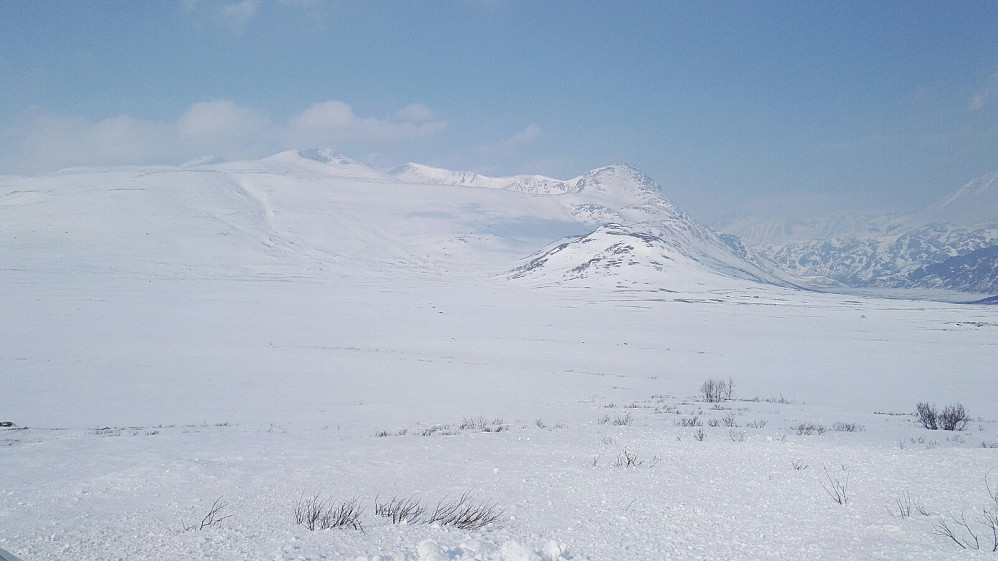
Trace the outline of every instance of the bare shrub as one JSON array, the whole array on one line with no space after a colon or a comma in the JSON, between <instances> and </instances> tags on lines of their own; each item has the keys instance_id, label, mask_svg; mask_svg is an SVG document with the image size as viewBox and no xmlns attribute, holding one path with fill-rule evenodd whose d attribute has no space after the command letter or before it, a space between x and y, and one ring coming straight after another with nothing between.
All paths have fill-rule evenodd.
<instances>
[{"instance_id":1,"label":"bare shrub","mask_svg":"<svg viewBox=\"0 0 998 561\"><path fill-rule=\"evenodd\" d=\"M676 421L676 425L684 428L689 427L699 427L703 424L698 415L695 414L690 417L686 418L686 417L680 419Z\"/></svg>"},{"instance_id":2,"label":"bare shrub","mask_svg":"<svg viewBox=\"0 0 998 561\"><path fill-rule=\"evenodd\" d=\"M767 421L763 419L752 421L753 422L746 423L746 427L762 429L767 425Z\"/></svg>"},{"instance_id":3,"label":"bare shrub","mask_svg":"<svg viewBox=\"0 0 998 561\"><path fill-rule=\"evenodd\" d=\"M898 510L896 512L888 506L888 513L893 516L900 516L902 519L911 516L912 508L912 501L910 495L907 491L903 491L901 495L894 500Z\"/></svg>"},{"instance_id":4,"label":"bare shrub","mask_svg":"<svg viewBox=\"0 0 998 561\"><path fill-rule=\"evenodd\" d=\"M864 426L854 422L845 422L835 421L832 426L832 430L838 432L859 432L865 430Z\"/></svg>"},{"instance_id":5,"label":"bare shrub","mask_svg":"<svg viewBox=\"0 0 998 561\"><path fill-rule=\"evenodd\" d=\"M827 483L822 481L822 486L831 498L838 504L843 505L847 504L848 478L848 472L843 470L845 474L844 481L838 477L832 476L825 467L824 472L826 476Z\"/></svg>"},{"instance_id":6,"label":"bare shrub","mask_svg":"<svg viewBox=\"0 0 998 561\"><path fill-rule=\"evenodd\" d=\"M714 403L722 401L731 398L731 388L728 381L720 380L716 380L711 378L704 381L699 390L704 401Z\"/></svg>"},{"instance_id":7,"label":"bare shrub","mask_svg":"<svg viewBox=\"0 0 998 561\"><path fill-rule=\"evenodd\" d=\"M752 398L745 401L756 402L760 402L782 404L788 405L796 404L798 401L784 397L782 393L778 397L772 396L768 398L762 398L758 396Z\"/></svg>"},{"instance_id":8,"label":"bare shrub","mask_svg":"<svg viewBox=\"0 0 998 561\"><path fill-rule=\"evenodd\" d=\"M916 417L918 421L924 427L931 430L936 430L961 431L965 429L970 419L961 403L950 404L943 408L942 412L938 412L934 404L931 405L927 402L919 402L916 406Z\"/></svg>"},{"instance_id":9,"label":"bare shrub","mask_svg":"<svg viewBox=\"0 0 998 561\"><path fill-rule=\"evenodd\" d=\"M457 428L462 431L475 430L482 432L501 432L509 429L503 419L498 417L489 420L484 417L476 418L464 418Z\"/></svg>"},{"instance_id":10,"label":"bare shrub","mask_svg":"<svg viewBox=\"0 0 998 561\"><path fill-rule=\"evenodd\" d=\"M888 513L892 516L898 516L902 518L906 518L911 516L915 512L923 516L929 516L930 514L926 508L920 503L912 499L909 492L905 490L895 500L895 504L896 508L887 507Z\"/></svg>"},{"instance_id":11,"label":"bare shrub","mask_svg":"<svg viewBox=\"0 0 998 561\"><path fill-rule=\"evenodd\" d=\"M377 497L375 501L374 511L376 515L390 519L393 524L417 524L427 509L417 498L413 497L404 498L394 497L386 503L379 501Z\"/></svg>"},{"instance_id":12,"label":"bare shrub","mask_svg":"<svg viewBox=\"0 0 998 561\"><path fill-rule=\"evenodd\" d=\"M121 436L122 432L121 428L113 427L98 427L89 432L90 434L98 436L103 436L116 437Z\"/></svg>"},{"instance_id":13,"label":"bare shrub","mask_svg":"<svg viewBox=\"0 0 998 561\"><path fill-rule=\"evenodd\" d=\"M303 495L294 503L294 515L296 524L303 525L311 531L318 529L323 530L333 528L348 528L363 530L359 518L363 511L356 498L337 504L327 499L321 499L318 494L308 498Z\"/></svg>"},{"instance_id":14,"label":"bare shrub","mask_svg":"<svg viewBox=\"0 0 998 561\"><path fill-rule=\"evenodd\" d=\"M732 412L722 418L722 422L724 426L730 428L737 427L735 415Z\"/></svg>"},{"instance_id":15,"label":"bare shrub","mask_svg":"<svg viewBox=\"0 0 998 561\"><path fill-rule=\"evenodd\" d=\"M961 431L965 429L970 420L962 404L957 403L945 407L939 417L939 425L943 430L952 431Z\"/></svg>"},{"instance_id":16,"label":"bare shrub","mask_svg":"<svg viewBox=\"0 0 998 561\"><path fill-rule=\"evenodd\" d=\"M953 515L950 517L956 528L951 527L947 521L941 517L932 528L934 534L948 538L962 549L980 549L980 542L978 536L974 533L973 529L966 519L966 514L964 510L959 518ZM996 540L996 548L998 548L998 540Z\"/></svg>"},{"instance_id":17,"label":"bare shrub","mask_svg":"<svg viewBox=\"0 0 998 561\"><path fill-rule=\"evenodd\" d=\"M934 405L931 405L927 402L919 402L916 406L916 416L919 422L927 429L934 430L938 430L938 414Z\"/></svg>"},{"instance_id":18,"label":"bare shrub","mask_svg":"<svg viewBox=\"0 0 998 561\"><path fill-rule=\"evenodd\" d=\"M615 467L636 467L641 465L645 462L639 459L636 453L631 452L625 449L621 454L619 454L614 464Z\"/></svg>"},{"instance_id":19,"label":"bare shrub","mask_svg":"<svg viewBox=\"0 0 998 561\"><path fill-rule=\"evenodd\" d=\"M718 419L712 418L708 420L708 426L714 428L719 427L721 423L722 422Z\"/></svg>"},{"instance_id":20,"label":"bare shrub","mask_svg":"<svg viewBox=\"0 0 998 561\"><path fill-rule=\"evenodd\" d=\"M947 538L963 549L981 549L980 540L972 525L966 520L966 511L964 510L959 518L951 514L950 519L955 526L951 527L945 518L940 517L933 528L933 533ZM989 500L987 504L981 508L977 522L982 525L986 534L990 534L991 552L998 552L998 485L990 482L990 470L984 477L986 490Z\"/></svg>"},{"instance_id":21,"label":"bare shrub","mask_svg":"<svg viewBox=\"0 0 998 561\"><path fill-rule=\"evenodd\" d=\"M199 523L183 526L183 531L202 530L206 528L219 525L224 520L229 518L233 515L222 515L221 513L229 504L223 501L223 497L218 497L213 503L208 512Z\"/></svg>"},{"instance_id":22,"label":"bare shrub","mask_svg":"<svg viewBox=\"0 0 998 561\"><path fill-rule=\"evenodd\" d=\"M363 530L362 526L359 519L363 511L362 507L360 507L356 498L354 498L334 506L327 510L322 520L322 529L333 528L350 528L358 530Z\"/></svg>"},{"instance_id":23,"label":"bare shrub","mask_svg":"<svg viewBox=\"0 0 998 561\"><path fill-rule=\"evenodd\" d=\"M826 432L828 430L825 426L818 424L801 422L789 428L799 436L807 435L808 436L816 434L820 435Z\"/></svg>"},{"instance_id":24,"label":"bare shrub","mask_svg":"<svg viewBox=\"0 0 998 561\"><path fill-rule=\"evenodd\" d=\"M319 522L326 507L326 501L320 499L318 495L308 498L303 495L294 503L294 516L296 524L305 526L308 530L313 531L319 526Z\"/></svg>"},{"instance_id":25,"label":"bare shrub","mask_svg":"<svg viewBox=\"0 0 998 561\"><path fill-rule=\"evenodd\" d=\"M795 471L801 471L806 470L809 466L799 459L790 462L792 467Z\"/></svg>"},{"instance_id":26,"label":"bare shrub","mask_svg":"<svg viewBox=\"0 0 998 561\"><path fill-rule=\"evenodd\" d=\"M469 490L456 499L449 501L445 498L438 502L434 510L429 516L427 520L429 524L437 523L444 526L449 526L465 530L477 530L496 521L504 514L505 510L497 508L494 502L477 500Z\"/></svg>"},{"instance_id":27,"label":"bare shrub","mask_svg":"<svg viewBox=\"0 0 998 561\"><path fill-rule=\"evenodd\" d=\"M616 426L628 426L632 424L633 419L629 412L624 415L615 417L612 421L612 424Z\"/></svg>"},{"instance_id":28,"label":"bare shrub","mask_svg":"<svg viewBox=\"0 0 998 561\"><path fill-rule=\"evenodd\" d=\"M729 430L729 439L735 442L744 442L746 439L746 435L744 431Z\"/></svg>"},{"instance_id":29,"label":"bare shrub","mask_svg":"<svg viewBox=\"0 0 998 561\"><path fill-rule=\"evenodd\" d=\"M701 429L697 429L693 434L694 439L701 442L705 439L706 433Z\"/></svg>"}]
</instances>

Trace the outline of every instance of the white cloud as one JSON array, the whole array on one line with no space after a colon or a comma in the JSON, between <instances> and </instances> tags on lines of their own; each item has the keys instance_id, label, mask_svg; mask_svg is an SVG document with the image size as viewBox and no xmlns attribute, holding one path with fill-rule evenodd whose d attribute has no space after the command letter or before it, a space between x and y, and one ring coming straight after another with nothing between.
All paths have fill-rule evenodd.
<instances>
[{"instance_id":1,"label":"white cloud","mask_svg":"<svg viewBox=\"0 0 998 561\"><path fill-rule=\"evenodd\" d=\"M447 128L446 122L433 120L418 122L357 116L349 104L339 101L328 101L314 104L284 124L275 123L258 111L226 99L194 103L174 122L146 121L125 114L97 121L51 114L35 109L12 125L0 129L0 173L39 173L76 165L112 165L158 163L177 163L201 156L214 155L227 159L258 158L291 148L332 147L346 152L377 151L386 146L438 134ZM398 113L413 117L411 104ZM427 110L422 116L433 117Z\"/></svg>"},{"instance_id":2,"label":"white cloud","mask_svg":"<svg viewBox=\"0 0 998 561\"><path fill-rule=\"evenodd\" d=\"M434 116L431 110L425 105L418 103L413 103L408 105L398 112L396 117L404 121L419 123L427 122L433 120Z\"/></svg>"},{"instance_id":3,"label":"white cloud","mask_svg":"<svg viewBox=\"0 0 998 561\"><path fill-rule=\"evenodd\" d=\"M171 126L140 120L126 115L122 115L96 122L90 122L77 117L63 117L35 111L17 124L0 131L0 169L6 172L27 173L51 170L74 165L101 165L134 163L156 157L166 148L161 141L172 134Z\"/></svg>"},{"instance_id":4,"label":"white cloud","mask_svg":"<svg viewBox=\"0 0 998 561\"><path fill-rule=\"evenodd\" d=\"M428 120L423 122L358 117L349 105L340 101L329 101L314 104L303 112L290 120L288 134L296 145L314 145L337 144L345 139L387 141L434 135L444 130L447 126L445 122ZM398 113L413 113L413 103ZM427 109L421 112L421 116L433 118Z\"/></svg>"},{"instance_id":5,"label":"white cloud","mask_svg":"<svg viewBox=\"0 0 998 561\"><path fill-rule=\"evenodd\" d=\"M314 104L302 113L292 118L291 123L292 128L301 131L331 131L344 130L356 125L359 121L349 104L339 101L329 101Z\"/></svg>"},{"instance_id":6,"label":"white cloud","mask_svg":"<svg viewBox=\"0 0 998 561\"><path fill-rule=\"evenodd\" d=\"M977 111L997 101L998 101L998 72L994 72L988 79L983 87L972 96L969 106L969 111Z\"/></svg>"},{"instance_id":7,"label":"white cloud","mask_svg":"<svg viewBox=\"0 0 998 561\"><path fill-rule=\"evenodd\" d=\"M251 109L239 106L228 100L216 100L209 102L200 102L193 105L182 115L177 123L177 128L181 137L210 140L215 138L220 140L252 136L258 136L265 132L270 126L270 121L264 116Z\"/></svg>"},{"instance_id":8,"label":"white cloud","mask_svg":"<svg viewBox=\"0 0 998 561\"><path fill-rule=\"evenodd\" d=\"M237 35L241 35L244 31L248 23L256 16L259 5L259 0L243 0L243 1L220 6L218 12L224 23Z\"/></svg>"},{"instance_id":9,"label":"white cloud","mask_svg":"<svg viewBox=\"0 0 998 561\"><path fill-rule=\"evenodd\" d=\"M250 22L257 16L260 5L260 0L223 1L219 0L181 0L182 11L198 25L208 23L228 27L234 36L241 36Z\"/></svg>"},{"instance_id":10,"label":"white cloud","mask_svg":"<svg viewBox=\"0 0 998 561\"><path fill-rule=\"evenodd\" d=\"M542 131L538 125L531 123L523 130L513 135L505 141L506 146L513 147L530 144L542 136Z\"/></svg>"}]
</instances>

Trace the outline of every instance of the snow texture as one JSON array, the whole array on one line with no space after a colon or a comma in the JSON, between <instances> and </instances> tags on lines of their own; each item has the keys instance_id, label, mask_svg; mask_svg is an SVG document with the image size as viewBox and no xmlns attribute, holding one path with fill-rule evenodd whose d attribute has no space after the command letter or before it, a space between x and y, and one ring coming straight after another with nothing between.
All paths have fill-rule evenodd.
<instances>
[{"instance_id":1,"label":"snow texture","mask_svg":"<svg viewBox=\"0 0 998 561\"><path fill-rule=\"evenodd\" d=\"M255 162L202 162L184 167L77 168L46 176L0 178L0 397L0 547L26 561L97 559L160 560L510 560L699 559L976 559L934 529L963 511L989 551L988 532L972 517L989 501L985 477L998 484L998 409L991 389L998 338L998 307L804 291L752 261L752 253L675 209L650 180L626 165L586 173L563 190L464 184L445 173L403 176L374 170L329 150L291 151ZM376 504L409 497L429 510L464 496L499 516L481 528L427 522L427 512L402 525L376 514ZM356 499L359 526L310 531L295 521L295 505L312 496L336 506ZM918 401L964 404L972 418L965 432L927 431L911 415ZM734 381L732 399L707 404L697 391L707 378ZM899 510L907 496L913 506L909 516Z\"/></svg>"}]
</instances>

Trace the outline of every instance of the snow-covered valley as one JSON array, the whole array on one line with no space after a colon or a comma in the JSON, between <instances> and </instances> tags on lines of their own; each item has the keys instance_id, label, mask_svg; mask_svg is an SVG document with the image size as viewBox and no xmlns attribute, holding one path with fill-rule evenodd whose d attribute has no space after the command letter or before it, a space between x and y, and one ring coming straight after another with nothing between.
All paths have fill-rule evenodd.
<instances>
[{"instance_id":1,"label":"snow-covered valley","mask_svg":"<svg viewBox=\"0 0 998 561\"><path fill-rule=\"evenodd\" d=\"M967 553L935 529L962 511L988 551L991 538L975 518L998 477L998 409L991 388L998 349L998 310L994 306L828 294L798 289L674 207L633 168L611 166L560 184L542 177L464 184L422 167L422 180L372 170L329 152L310 151L260 160L176 168L79 169L35 178L0 177L0 306L0 420L14 424L0 429L0 547L30 561L65 559L507 559L966 559ZM479 530L424 523L396 525L374 513L377 502L413 496L429 507L469 492L500 515ZM358 499L361 527L310 531L294 521L295 502L316 495L338 502ZM973 419L962 432L926 430L911 415L919 401L963 404ZM732 399L707 404L697 390L706 379L733 380ZM907 495L929 514L900 515L897 500ZM197 528L219 497L226 504L215 524Z\"/></svg>"}]
</instances>

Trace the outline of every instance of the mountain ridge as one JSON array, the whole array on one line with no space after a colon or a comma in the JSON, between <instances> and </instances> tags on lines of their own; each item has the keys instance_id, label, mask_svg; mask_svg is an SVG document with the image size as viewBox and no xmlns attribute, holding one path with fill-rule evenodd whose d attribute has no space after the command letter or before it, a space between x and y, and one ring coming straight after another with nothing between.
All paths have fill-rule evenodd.
<instances>
[{"instance_id":1,"label":"mountain ridge","mask_svg":"<svg viewBox=\"0 0 998 561\"><path fill-rule=\"evenodd\" d=\"M718 233L693 220L665 198L657 184L634 167L621 164L595 168L567 182L535 175L498 178L413 165L393 173L379 171L329 149L288 150L259 160L220 162L198 161L195 165L76 169L45 176L12 179L0 186L0 234L5 240L6 270L49 270L61 274L119 271L153 276L196 277L260 276L306 278L415 275L518 279L508 272L521 266L522 260L552 244L582 236L608 237L607 224L614 224L613 235L640 241L643 236L668 253L673 264L685 263L667 275L640 274L643 284L710 285L710 279L772 280L740 272L754 269L737 245L723 241ZM593 258L587 251L563 253L579 261L568 268L576 269ZM614 268L611 277L624 279L639 274L638 268ZM542 267L531 271L531 279L562 274ZM687 283L676 271L699 271L697 283ZM578 272L603 276L609 268L581 267ZM631 244L637 260L645 262L642 246Z\"/></svg>"},{"instance_id":2,"label":"mountain ridge","mask_svg":"<svg viewBox=\"0 0 998 561\"><path fill-rule=\"evenodd\" d=\"M891 288L945 288L987 293L998 292L998 279L988 272L998 266L993 261L997 253L987 249L998 246L998 173L991 173L971 180L940 201L923 209L903 215L843 216L803 221L774 221L730 220L719 226L723 230L742 237L756 253L791 275L811 279L812 284L858 288L876 287Z\"/></svg>"}]
</instances>

